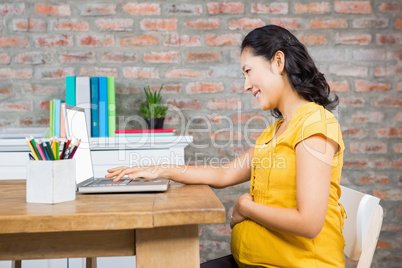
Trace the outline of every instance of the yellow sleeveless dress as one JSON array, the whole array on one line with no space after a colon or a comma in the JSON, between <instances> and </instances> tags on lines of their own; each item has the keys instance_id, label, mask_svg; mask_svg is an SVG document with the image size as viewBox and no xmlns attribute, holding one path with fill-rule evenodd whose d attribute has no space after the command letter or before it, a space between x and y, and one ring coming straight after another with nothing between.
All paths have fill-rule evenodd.
<instances>
[{"instance_id":1,"label":"yellow sleeveless dress","mask_svg":"<svg viewBox=\"0 0 402 268\"><path fill-rule=\"evenodd\" d=\"M301 236L269 229L253 221L248 219L234 226L232 232L231 251L240 268L250 265L257 265L265 267L298 267L302 268L329 267L345 267L345 260L343 251L344 245L344 239L342 234L343 214L338 203L341 192L339 185L343 160L344 145L339 125L333 114L317 104L311 102L298 107L286 130L278 137L272 140L283 119L279 119L265 129L256 142L252 163L252 169L250 183L250 193L253 197L255 202L275 207L297 208L296 195L296 162L295 147L301 141L315 134L321 134L334 141L340 146L333 160L328 208L324 225L320 233L313 240Z\"/></svg>"}]
</instances>

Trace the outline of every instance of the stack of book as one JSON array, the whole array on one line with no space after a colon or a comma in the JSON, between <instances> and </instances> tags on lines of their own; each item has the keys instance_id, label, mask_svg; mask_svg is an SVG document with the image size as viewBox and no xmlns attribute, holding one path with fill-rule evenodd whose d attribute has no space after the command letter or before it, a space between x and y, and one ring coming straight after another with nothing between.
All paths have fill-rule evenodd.
<instances>
[{"instance_id":1,"label":"stack of book","mask_svg":"<svg viewBox=\"0 0 402 268\"><path fill-rule=\"evenodd\" d=\"M51 100L49 104L50 112L50 120L49 137L55 137L66 138L66 134L65 123L64 115L62 111L63 109L63 105L65 105L65 101L64 100L54 99L56 100Z\"/></svg>"},{"instance_id":2,"label":"stack of book","mask_svg":"<svg viewBox=\"0 0 402 268\"><path fill-rule=\"evenodd\" d=\"M69 76L65 78L66 84L66 104L68 105L77 106L85 109L88 127L88 131L91 137L114 137L116 128L116 114L115 91L115 82L114 77L81 77Z\"/></svg>"},{"instance_id":3,"label":"stack of book","mask_svg":"<svg viewBox=\"0 0 402 268\"><path fill-rule=\"evenodd\" d=\"M136 129L132 130L116 130L115 133L115 137L117 138L121 138L126 137L124 138L133 137L159 137L174 136L175 134L175 130L177 129Z\"/></svg>"}]
</instances>

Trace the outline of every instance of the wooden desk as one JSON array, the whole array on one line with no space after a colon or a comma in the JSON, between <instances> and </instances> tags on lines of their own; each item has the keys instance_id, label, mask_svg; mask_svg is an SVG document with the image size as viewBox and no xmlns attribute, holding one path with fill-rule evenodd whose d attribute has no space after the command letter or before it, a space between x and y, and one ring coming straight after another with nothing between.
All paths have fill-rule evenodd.
<instances>
[{"instance_id":1,"label":"wooden desk","mask_svg":"<svg viewBox=\"0 0 402 268\"><path fill-rule=\"evenodd\" d=\"M168 267L199 267L199 249L198 224L219 223L225 223L225 209L217 197L208 186L198 185L170 185L169 190L163 193L127 194L78 194L75 201L51 205L45 204L26 204L25 181L21 180L2 180L0 184L0 260L29 259L45 259L73 257L86 257L131 256L136 255L137 268Z\"/></svg>"}]
</instances>

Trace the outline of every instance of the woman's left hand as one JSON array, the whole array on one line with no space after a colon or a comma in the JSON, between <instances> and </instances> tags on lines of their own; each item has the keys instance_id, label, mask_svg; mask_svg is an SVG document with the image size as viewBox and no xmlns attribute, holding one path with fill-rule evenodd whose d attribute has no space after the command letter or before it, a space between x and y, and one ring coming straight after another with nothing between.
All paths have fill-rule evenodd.
<instances>
[{"instance_id":1,"label":"woman's left hand","mask_svg":"<svg viewBox=\"0 0 402 268\"><path fill-rule=\"evenodd\" d=\"M245 193L247 194L243 194L235 203L235 207L234 205L233 212L231 218L230 226L233 230L233 228L236 224L241 222L248 218L243 214L240 212L242 207L244 204L244 202L251 201L253 201L253 197L248 193Z\"/></svg>"}]
</instances>

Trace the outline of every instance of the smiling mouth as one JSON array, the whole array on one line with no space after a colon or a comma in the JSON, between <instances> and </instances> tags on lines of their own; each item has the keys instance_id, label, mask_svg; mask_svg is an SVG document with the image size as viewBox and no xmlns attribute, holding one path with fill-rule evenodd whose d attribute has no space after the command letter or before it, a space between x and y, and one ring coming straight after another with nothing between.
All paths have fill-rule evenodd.
<instances>
[{"instance_id":1,"label":"smiling mouth","mask_svg":"<svg viewBox=\"0 0 402 268\"><path fill-rule=\"evenodd\" d=\"M257 90L259 91L254 92L253 95L258 99L261 93L261 91Z\"/></svg>"}]
</instances>

